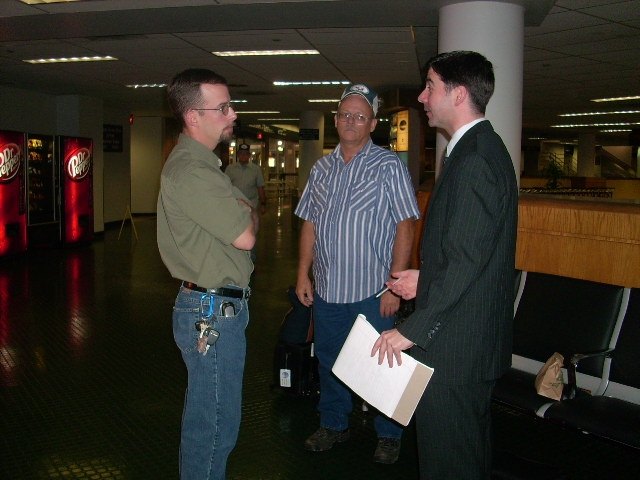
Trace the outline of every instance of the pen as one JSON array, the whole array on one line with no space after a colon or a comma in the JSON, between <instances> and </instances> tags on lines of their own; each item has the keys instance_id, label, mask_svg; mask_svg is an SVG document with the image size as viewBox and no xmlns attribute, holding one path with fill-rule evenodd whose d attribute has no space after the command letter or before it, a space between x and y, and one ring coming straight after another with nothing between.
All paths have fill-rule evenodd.
<instances>
[{"instance_id":1,"label":"pen","mask_svg":"<svg viewBox=\"0 0 640 480\"><path fill-rule=\"evenodd\" d=\"M387 291L389 290L389 287L387 286L377 294L376 293L375 298L379 298L382 295ZM400 278L399 278L395 280L392 285L394 285L400 281Z\"/></svg>"}]
</instances>

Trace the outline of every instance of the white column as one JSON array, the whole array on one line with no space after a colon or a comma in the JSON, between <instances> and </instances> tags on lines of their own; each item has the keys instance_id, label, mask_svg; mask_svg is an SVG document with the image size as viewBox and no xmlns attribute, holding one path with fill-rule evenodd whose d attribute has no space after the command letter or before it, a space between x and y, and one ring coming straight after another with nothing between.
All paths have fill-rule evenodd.
<instances>
[{"instance_id":1,"label":"white column","mask_svg":"<svg viewBox=\"0 0 640 480\"><path fill-rule=\"evenodd\" d=\"M514 3L491 1L474 1L452 4L441 7L439 14L439 28L438 49L439 53L456 50L471 50L482 54L493 64L495 79L495 90L487 108L486 115L504 142L511 156L518 181L520 176L521 154L523 64L524 28L524 7ZM448 141L444 136L438 133L436 144L436 159L440 159Z\"/></svg>"},{"instance_id":2,"label":"white column","mask_svg":"<svg viewBox=\"0 0 640 480\"><path fill-rule=\"evenodd\" d=\"M324 134L324 116L322 112L316 111L305 111L300 113L300 121L299 126L301 131L304 130L307 134L317 130L317 139L306 139L304 133L301 133L301 137L299 143L299 164L297 182L299 193L301 194L305 187L308 179L310 170L316 160L322 157L323 152Z\"/></svg>"}]
</instances>

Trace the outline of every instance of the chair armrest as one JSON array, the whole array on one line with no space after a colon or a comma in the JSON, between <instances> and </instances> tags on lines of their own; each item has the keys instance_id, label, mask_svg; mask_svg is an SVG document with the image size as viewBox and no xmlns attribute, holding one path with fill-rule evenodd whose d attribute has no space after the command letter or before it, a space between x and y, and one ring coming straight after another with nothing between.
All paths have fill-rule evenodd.
<instances>
[{"instance_id":1,"label":"chair armrest","mask_svg":"<svg viewBox=\"0 0 640 480\"><path fill-rule=\"evenodd\" d=\"M571 399L575 397L577 390L577 386L576 373L579 362L584 359L602 356L606 358L610 357L614 349L610 349L603 350L585 353L579 353L573 354L570 358L569 364L566 367L568 375L568 391L564 398Z\"/></svg>"}]
</instances>

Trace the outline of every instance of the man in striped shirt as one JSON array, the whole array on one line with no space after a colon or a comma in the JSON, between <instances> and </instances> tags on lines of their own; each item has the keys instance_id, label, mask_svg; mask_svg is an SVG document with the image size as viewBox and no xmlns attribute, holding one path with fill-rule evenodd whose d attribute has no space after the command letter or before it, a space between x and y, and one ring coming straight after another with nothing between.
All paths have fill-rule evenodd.
<instances>
[{"instance_id":1,"label":"man in striped shirt","mask_svg":"<svg viewBox=\"0 0 640 480\"><path fill-rule=\"evenodd\" d=\"M308 182L295 212L304 222L301 230L296 292L302 304L313 306L315 352L319 362L320 386L320 428L305 441L305 449L313 451L324 451L349 438L348 419L352 406L350 390L332 374L331 369L357 315L361 313L380 332L392 328L401 299L388 291L380 296L376 295L390 278L390 272L404 270L409 264L415 220L419 217L414 190L406 167L396 154L373 144L370 134L375 128L379 99L376 93L362 83L347 86L342 95L335 118L340 143L332 153L319 159L311 170ZM380 413L373 422L379 439L373 461L392 464L398 459L402 427ZM309 275L312 265L314 284Z\"/></svg>"}]
</instances>

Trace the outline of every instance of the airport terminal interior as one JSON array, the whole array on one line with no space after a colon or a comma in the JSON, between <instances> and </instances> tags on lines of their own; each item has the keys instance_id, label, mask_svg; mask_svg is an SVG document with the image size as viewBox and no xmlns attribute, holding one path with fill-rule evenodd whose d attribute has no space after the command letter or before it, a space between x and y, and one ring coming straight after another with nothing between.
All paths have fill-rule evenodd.
<instances>
[{"instance_id":1,"label":"airport terminal interior","mask_svg":"<svg viewBox=\"0 0 640 480\"><path fill-rule=\"evenodd\" d=\"M0 478L10 480L53 479L175 479L178 475L178 442L186 372L171 334L171 308L180 283L169 276L159 257L156 245L155 216L134 216L133 229L130 221L110 224L88 244L35 250L0 260ZM251 319L247 330L248 352L244 380L243 416L238 443L228 462L228 480L365 479L369 480L418 479L414 424L410 423L404 436L399 461L391 466L372 462L375 440L370 414L362 411L360 400L355 398L351 439L327 452L314 453L303 450L303 440L318 427L314 395L298 397L274 387L273 354L281 322L290 306L285 291L295 280L299 226L292 216L289 198L270 199L259 236L250 303ZM493 411L495 446L494 479L636 479L640 458L637 450L548 422L495 403Z\"/></svg>"},{"instance_id":2,"label":"airport terminal interior","mask_svg":"<svg viewBox=\"0 0 640 480\"><path fill-rule=\"evenodd\" d=\"M157 178L179 130L166 108L164 82L186 67L211 67L228 79L237 117L233 141L247 143L265 177L268 200L258 236L250 302L240 435L227 467L227 480L417 480L419 476L415 426L412 420L404 432L399 460L390 466L374 463L375 436L372 413L355 394L350 439L326 452L306 452L302 442L318 428L317 387L300 396L278 385L274 356L283 320L291 305L286 291L296 280L300 223L292 213L310 166L338 143L333 112L346 82L370 82L386 103L373 134L374 141L397 151L410 168L419 196L432 188L444 146L416 99L424 85L422 66L430 56L484 25L482 34L459 43L465 48L491 49L503 78L493 117L511 131L521 190L516 268L528 273L562 277L566 284L593 280L618 297L605 346L617 348L618 334L628 325L626 381L617 382L619 399L604 388L582 398L619 400L632 416L623 418L618 408L603 408L599 423L626 431L632 441L616 440L552 421L506 403L493 402L493 480L624 480L639 477L640 445L640 373L636 346L640 340L640 95L640 0L189 0L85 0L42 4L39 0L0 0L0 397L0 480L96 479L165 480L178 479L178 451L187 373L171 331L172 307L181 282L171 277L159 257L156 236ZM65 186L59 182L65 142L82 151L71 172L95 175L84 177L83 231L89 238L65 240L61 233ZM584 318L593 312L596 328L605 324L594 308L577 318L579 333L589 332ZM608 362L599 359L602 369L591 377L610 388ZM237 142L216 152L224 162L234 162ZM254 55L267 47L287 50L285 57ZM12 204L20 219L6 221L2 207ZM24 172L19 172L18 144L27 147ZM529 369L543 365L544 359L523 356ZM599 295L593 295L560 305L583 306ZM616 316L631 296L637 309ZM505 35L524 41L521 53ZM496 11L513 20L498 24ZM528 5L525 14L507 4ZM532 380L522 390L535 396ZM547 296L527 304L542 305ZM90 141L81 150L76 140ZM3 252L3 241L15 250Z\"/></svg>"}]
</instances>

